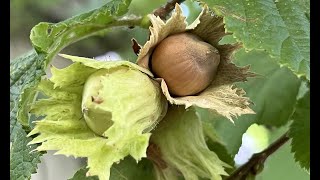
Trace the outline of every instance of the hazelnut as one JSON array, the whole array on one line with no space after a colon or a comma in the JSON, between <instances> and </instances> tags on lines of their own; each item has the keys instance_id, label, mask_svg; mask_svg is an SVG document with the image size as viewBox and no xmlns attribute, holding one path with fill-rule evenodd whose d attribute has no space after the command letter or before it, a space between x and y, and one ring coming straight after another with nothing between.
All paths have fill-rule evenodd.
<instances>
[{"instance_id":1,"label":"hazelnut","mask_svg":"<svg viewBox=\"0 0 320 180\"><path fill-rule=\"evenodd\" d=\"M205 42L197 36L190 33L178 33L170 36L166 38L157 45L153 52L151 62L151 67L152 71L156 76L164 79L168 87L170 93L177 96L183 96L194 95L202 91L210 85L214 78L220 61L220 56L218 50L210 44Z\"/></svg>"},{"instance_id":2,"label":"hazelnut","mask_svg":"<svg viewBox=\"0 0 320 180\"><path fill-rule=\"evenodd\" d=\"M104 133L112 126L119 127L114 124L126 124L126 127L145 132L151 131L155 126L164 116L167 110L167 102L160 90L159 84L150 79L147 75L132 66L130 67L121 65L113 67L108 69L106 68L102 68L93 73L87 78L83 88L82 101L82 111L84 119L91 130L95 133L102 136L108 136ZM123 128L122 125L119 126Z\"/></svg>"}]
</instances>

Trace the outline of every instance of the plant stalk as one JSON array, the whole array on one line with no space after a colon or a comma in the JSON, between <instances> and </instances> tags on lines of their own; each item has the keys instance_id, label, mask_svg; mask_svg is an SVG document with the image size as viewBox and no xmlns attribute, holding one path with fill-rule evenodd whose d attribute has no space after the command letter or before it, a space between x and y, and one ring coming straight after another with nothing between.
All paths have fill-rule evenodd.
<instances>
[{"instance_id":1,"label":"plant stalk","mask_svg":"<svg viewBox=\"0 0 320 180\"><path fill-rule=\"evenodd\" d=\"M284 134L267 148L261 152L259 153L254 154L249 161L240 167L235 171L228 177L224 180L245 180L248 176L253 175L257 175L262 170L264 163L269 156L275 152L290 139L288 135L288 132Z\"/></svg>"},{"instance_id":2,"label":"plant stalk","mask_svg":"<svg viewBox=\"0 0 320 180\"><path fill-rule=\"evenodd\" d=\"M175 8L175 4L177 3L179 4L185 1L186 0L172 0L168 2L167 3L165 6L160 7L153 12L153 13L155 16L159 16L162 20L165 20L168 14Z\"/></svg>"}]
</instances>

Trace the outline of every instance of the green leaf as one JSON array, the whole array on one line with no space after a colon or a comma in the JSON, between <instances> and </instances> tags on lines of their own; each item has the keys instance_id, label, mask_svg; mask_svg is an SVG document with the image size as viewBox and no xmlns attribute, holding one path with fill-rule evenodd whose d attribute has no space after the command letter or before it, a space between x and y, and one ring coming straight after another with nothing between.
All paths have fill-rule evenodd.
<instances>
[{"instance_id":1,"label":"green leaf","mask_svg":"<svg viewBox=\"0 0 320 180\"><path fill-rule=\"evenodd\" d=\"M27 106L27 104L23 102L19 104L20 95L23 97L22 100L30 98L23 93L23 88L26 86L31 85L35 82L31 81L29 78L41 73L39 64L37 64L38 57L35 51L31 51L27 53L27 54L17 58L16 60L11 63L10 68L10 140L11 144L10 151L10 175L11 179L30 179L32 173L36 172L37 165L40 161L40 152L35 152L29 153L30 151L35 149L36 145L31 146L27 146L27 143L32 139L26 137L26 133L21 124L17 120L17 115L27 120L23 122L27 122L28 116L23 116L17 113L19 108L22 106ZM27 126L27 123L23 124Z\"/></svg>"},{"instance_id":2,"label":"green leaf","mask_svg":"<svg viewBox=\"0 0 320 180\"><path fill-rule=\"evenodd\" d=\"M310 0L299 0L297 1L296 1L302 9L303 10L305 15L310 22Z\"/></svg>"},{"instance_id":3,"label":"green leaf","mask_svg":"<svg viewBox=\"0 0 320 180\"><path fill-rule=\"evenodd\" d=\"M297 99L301 99L309 90L309 85L310 83L306 81L303 80L301 83L301 84L298 95L297 94Z\"/></svg>"},{"instance_id":4,"label":"green leaf","mask_svg":"<svg viewBox=\"0 0 320 180\"><path fill-rule=\"evenodd\" d=\"M87 176L88 168L84 167L81 168L81 169L76 172L72 178L68 179L69 180L98 180L100 179L96 176Z\"/></svg>"},{"instance_id":5,"label":"green leaf","mask_svg":"<svg viewBox=\"0 0 320 180\"><path fill-rule=\"evenodd\" d=\"M244 51L240 51L236 55L236 63L242 65L250 63L252 71L257 73L259 75L257 77L252 79L246 83L239 84L247 93L247 94L254 103L252 108L258 114L250 117L255 118L255 123L266 125L279 127L285 125L289 119L293 112L296 101L297 96L300 88L301 82L288 68L284 67L279 68L279 66L263 52L244 53ZM240 122L243 120L237 120Z\"/></svg>"},{"instance_id":6,"label":"green leaf","mask_svg":"<svg viewBox=\"0 0 320 180\"><path fill-rule=\"evenodd\" d=\"M137 180L135 179L144 180L154 180L155 178L153 172L153 167L151 162L146 159L141 160L138 164L137 164L133 158L129 157L127 157L118 164L114 164L111 169L110 180ZM88 168L83 167L75 173L75 175L70 179L68 180L98 180L98 177L94 176L91 176L87 177L86 174L88 170Z\"/></svg>"},{"instance_id":7,"label":"green leaf","mask_svg":"<svg viewBox=\"0 0 320 180\"><path fill-rule=\"evenodd\" d=\"M31 138L27 138L26 135L25 131L19 126L20 127L15 126L14 136L12 137L13 141L10 145L10 179L16 180L20 179L22 180L29 179L31 178L31 174L36 172L38 162L39 164L40 162L40 158L41 154L38 152L29 152L35 149L36 145L26 146L30 142Z\"/></svg>"},{"instance_id":8,"label":"green leaf","mask_svg":"<svg viewBox=\"0 0 320 180\"><path fill-rule=\"evenodd\" d=\"M293 121L292 125L291 123L289 134L292 139L291 150L294 154L295 160L298 161L302 168L305 168L308 172L310 169L310 91L308 91L304 96L304 97L299 100L296 106L296 109L292 117Z\"/></svg>"},{"instance_id":9,"label":"green leaf","mask_svg":"<svg viewBox=\"0 0 320 180\"><path fill-rule=\"evenodd\" d=\"M135 160L131 157L127 157L122 161L118 164L114 164L111 169L111 175L110 180L154 180L155 178L153 172L153 167L152 163L148 160L147 159L143 159L137 164Z\"/></svg>"},{"instance_id":10,"label":"green leaf","mask_svg":"<svg viewBox=\"0 0 320 180\"><path fill-rule=\"evenodd\" d=\"M94 35L107 28L114 26L119 26L128 24L128 21L121 22L117 17L122 15L127 12L128 7L131 1L129 0L115 0L108 3L100 8L71 18L55 24L42 22L35 26L31 31L30 37L32 44L38 53L31 51L26 55L22 56L12 62L10 67L11 79L10 85L15 87L12 87L15 98L14 103L19 102L18 119L24 126L28 126L28 104L34 100L34 88L39 82L41 76L45 74L44 68L45 69L55 55L65 47L86 37ZM17 97L20 93L21 97Z\"/></svg>"},{"instance_id":11,"label":"green leaf","mask_svg":"<svg viewBox=\"0 0 320 180\"><path fill-rule=\"evenodd\" d=\"M55 24L43 22L38 24L31 30L30 37L32 43L37 52L42 52L48 54L50 58L67 45L84 38L108 27L112 26L112 23L116 23L118 17L122 15L127 12L131 0L113 0L98 9L93 10L87 13L82 14L71 18L61 22ZM47 59L48 62L50 59ZM49 54L54 53L51 55Z\"/></svg>"},{"instance_id":12,"label":"green leaf","mask_svg":"<svg viewBox=\"0 0 320 180\"><path fill-rule=\"evenodd\" d=\"M249 64L251 65L251 71L258 73L257 77L249 79L247 83L239 83L239 85L248 93L246 94L254 104L252 108L256 114L254 115L243 115L235 120L234 124L212 114L207 114L203 112L200 114L203 116L212 117L210 121L213 125L217 132L219 139L225 144L228 151L233 157L237 153L242 141L242 136L246 131L250 125L254 123L275 126L279 127L287 123L293 112L300 86L300 80L289 70L285 67L280 68L265 52L259 51L251 51L247 53L242 49L235 54L235 63L242 66Z\"/></svg>"},{"instance_id":13,"label":"green leaf","mask_svg":"<svg viewBox=\"0 0 320 180\"><path fill-rule=\"evenodd\" d=\"M10 129L10 135L14 130L15 124L18 117L20 123L25 126L28 126L28 112L25 112L25 109L28 109L29 105L27 103L33 100L34 92L32 87L36 85L42 75L44 75L43 66L41 63L41 58L44 56L38 56L35 51L29 51L29 52L17 58L11 62L10 67L10 111L11 109L10 121L14 121L10 124L14 125ZM14 108L14 113L13 111Z\"/></svg>"},{"instance_id":14,"label":"green leaf","mask_svg":"<svg viewBox=\"0 0 320 180\"><path fill-rule=\"evenodd\" d=\"M243 0L239 1L227 0L201 0L209 5L218 14L224 16L227 31L232 32L234 37L241 41L247 50L258 49L266 50L271 57L275 57L279 64L286 66L299 76L306 76L309 81L310 79L310 23L308 18L305 13L309 8L307 5L301 6L302 2L295 0L282 0L278 1L270 0Z\"/></svg>"}]
</instances>

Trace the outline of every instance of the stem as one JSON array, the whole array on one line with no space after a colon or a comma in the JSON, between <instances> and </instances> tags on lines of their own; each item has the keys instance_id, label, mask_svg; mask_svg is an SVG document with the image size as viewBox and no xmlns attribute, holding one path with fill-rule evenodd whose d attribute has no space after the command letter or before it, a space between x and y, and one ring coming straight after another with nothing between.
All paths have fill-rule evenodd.
<instances>
[{"instance_id":1,"label":"stem","mask_svg":"<svg viewBox=\"0 0 320 180\"><path fill-rule=\"evenodd\" d=\"M119 20L114 22L114 23L111 24L114 26L126 26L130 27L135 26L139 26L141 24L142 18L143 17L130 17L132 18L119 19Z\"/></svg>"},{"instance_id":2,"label":"stem","mask_svg":"<svg viewBox=\"0 0 320 180\"><path fill-rule=\"evenodd\" d=\"M101 25L93 25L89 28L95 29L97 30L92 30L92 32L85 34L80 37L78 37L70 38L69 41L62 46L60 46L60 41L56 41L55 44L51 46L48 52L48 54L46 58L49 63L54 56L57 56L55 55L67 46L81 40L91 36L93 36L107 30L108 28L112 27L127 26L129 27L141 25L140 24L143 18L139 17L129 17L131 18L126 18L120 19L109 24L103 26ZM67 34L73 31L72 27L71 29L64 33Z\"/></svg>"},{"instance_id":3,"label":"stem","mask_svg":"<svg viewBox=\"0 0 320 180\"><path fill-rule=\"evenodd\" d=\"M155 16L159 16L162 20L165 20L167 15L175 8L175 4L177 3L179 4L185 1L186 0L170 0L172 1L166 3L168 4L164 5L166 6L160 7L153 12L153 13Z\"/></svg>"},{"instance_id":4,"label":"stem","mask_svg":"<svg viewBox=\"0 0 320 180\"><path fill-rule=\"evenodd\" d=\"M247 176L251 174L255 175L259 173L260 172L257 172L263 165L266 159L272 154L276 151L290 139L288 135L288 132L287 132L269 146L268 148L263 151L259 153L254 154L250 160L245 164L232 173L229 177L226 178L226 180L242 180L246 179Z\"/></svg>"}]
</instances>

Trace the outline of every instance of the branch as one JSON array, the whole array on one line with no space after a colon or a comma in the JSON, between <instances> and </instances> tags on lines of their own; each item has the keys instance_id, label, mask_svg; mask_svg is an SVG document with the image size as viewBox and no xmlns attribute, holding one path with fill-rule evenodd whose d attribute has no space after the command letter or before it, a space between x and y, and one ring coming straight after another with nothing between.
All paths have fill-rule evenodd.
<instances>
[{"instance_id":1,"label":"branch","mask_svg":"<svg viewBox=\"0 0 320 180\"><path fill-rule=\"evenodd\" d=\"M186 0L170 0L172 1L166 3L168 4L164 5L166 6L160 7L153 12L153 13L155 16L159 16L162 20L165 20L167 15L175 8L175 4L178 3L180 4L181 3Z\"/></svg>"},{"instance_id":2,"label":"branch","mask_svg":"<svg viewBox=\"0 0 320 180\"><path fill-rule=\"evenodd\" d=\"M287 132L283 135L273 143L266 149L263 151L259 153L254 154L250 160L245 164L232 173L229 177L226 178L226 180L242 180L246 179L247 176L251 175L255 175L259 173L259 170L261 170L266 159L272 154L276 151L290 139L288 135L288 132Z\"/></svg>"}]
</instances>

